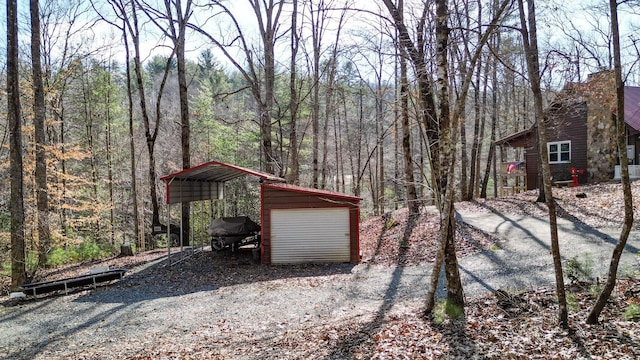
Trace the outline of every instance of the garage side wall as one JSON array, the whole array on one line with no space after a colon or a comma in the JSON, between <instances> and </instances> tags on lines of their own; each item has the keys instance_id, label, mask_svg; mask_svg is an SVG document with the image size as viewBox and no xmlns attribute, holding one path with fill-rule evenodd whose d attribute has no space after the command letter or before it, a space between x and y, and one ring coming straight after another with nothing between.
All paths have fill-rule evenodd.
<instances>
[{"instance_id":1,"label":"garage side wall","mask_svg":"<svg viewBox=\"0 0 640 360\"><path fill-rule=\"evenodd\" d=\"M261 201L262 205L261 216L261 223L262 249L261 260L263 264L272 264L271 251L271 211L279 209L299 209L348 208L349 217L350 257L350 262L355 263L359 262L359 205L357 200L347 199L324 194L316 194L278 189L271 188L261 185Z\"/></svg>"}]
</instances>

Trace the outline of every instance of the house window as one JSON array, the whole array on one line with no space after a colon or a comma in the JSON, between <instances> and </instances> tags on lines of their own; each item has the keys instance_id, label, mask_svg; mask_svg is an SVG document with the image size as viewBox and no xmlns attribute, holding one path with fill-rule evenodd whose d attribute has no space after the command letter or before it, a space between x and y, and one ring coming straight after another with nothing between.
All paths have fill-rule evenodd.
<instances>
[{"instance_id":1,"label":"house window","mask_svg":"<svg viewBox=\"0 0 640 360\"><path fill-rule=\"evenodd\" d=\"M569 163L571 160L571 141L560 141L556 142L548 142L548 155L550 164L561 163Z\"/></svg>"}]
</instances>

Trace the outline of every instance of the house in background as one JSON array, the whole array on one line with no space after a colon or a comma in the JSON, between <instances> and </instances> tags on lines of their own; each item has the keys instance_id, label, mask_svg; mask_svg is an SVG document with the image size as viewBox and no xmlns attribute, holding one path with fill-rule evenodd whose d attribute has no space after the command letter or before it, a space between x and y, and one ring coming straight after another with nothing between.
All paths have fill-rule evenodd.
<instances>
[{"instance_id":1,"label":"house in background","mask_svg":"<svg viewBox=\"0 0 640 360\"><path fill-rule=\"evenodd\" d=\"M545 111L545 121L547 125L547 148L552 180L555 184L568 184L572 179L571 168L576 169L579 183L596 183L605 182L619 177L619 165L616 137L616 114L615 84L613 72L607 70L590 75L586 83L568 83ZM496 141L496 145L524 149L524 161L515 172L508 172L509 163L502 164L501 172L503 176L501 182L504 189L513 189L514 179L522 178L517 189L538 189L538 177L541 170L537 142L537 127L534 125L528 129L505 137ZM625 107L624 111L628 141L627 150L630 162L630 177L640 179L640 87L625 87Z\"/></svg>"}]
</instances>

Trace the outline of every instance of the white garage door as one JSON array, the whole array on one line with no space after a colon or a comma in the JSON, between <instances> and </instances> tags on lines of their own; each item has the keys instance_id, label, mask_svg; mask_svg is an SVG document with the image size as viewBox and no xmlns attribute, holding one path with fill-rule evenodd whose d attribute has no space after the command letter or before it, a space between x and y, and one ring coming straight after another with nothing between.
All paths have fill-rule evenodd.
<instances>
[{"instance_id":1,"label":"white garage door","mask_svg":"<svg viewBox=\"0 0 640 360\"><path fill-rule=\"evenodd\" d=\"M350 241L349 212L348 208L325 208L323 209L299 209L271 210L271 260L272 264L314 262L350 262Z\"/></svg>"}]
</instances>

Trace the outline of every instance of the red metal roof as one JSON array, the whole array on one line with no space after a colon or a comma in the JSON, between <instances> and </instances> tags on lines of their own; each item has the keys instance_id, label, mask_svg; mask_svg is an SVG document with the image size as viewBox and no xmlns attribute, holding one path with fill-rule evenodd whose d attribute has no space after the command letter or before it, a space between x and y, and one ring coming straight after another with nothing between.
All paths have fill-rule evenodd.
<instances>
[{"instance_id":1,"label":"red metal roof","mask_svg":"<svg viewBox=\"0 0 640 360\"><path fill-rule=\"evenodd\" d=\"M362 198L337 192L330 191L304 187L290 184L282 183L276 183L266 184L261 185L266 188L283 190L314 195L323 195L329 197L344 199L354 201L358 201L362 200Z\"/></svg>"},{"instance_id":2,"label":"red metal roof","mask_svg":"<svg viewBox=\"0 0 640 360\"><path fill-rule=\"evenodd\" d=\"M161 177L160 179L166 182L174 180L205 181L203 182L223 182L231 180L244 175L251 175L268 181L283 182L286 180L284 179L268 173L244 168L239 166L229 164L216 161L210 161L178 172Z\"/></svg>"},{"instance_id":3,"label":"red metal roof","mask_svg":"<svg viewBox=\"0 0 640 360\"><path fill-rule=\"evenodd\" d=\"M624 114L625 122L630 126L636 130L640 131L640 87L625 86L624 91L624 101L625 105Z\"/></svg>"},{"instance_id":4,"label":"red metal roof","mask_svg":"<svg viewBox=\"0 0 640 360\"><path fill-rule=\"evenodd\" d=\"M277 182L284 182L285 179L263 172L244 168L237 166L216 161L211 161L159 178L165 182L166 188L166 203L169 204L214 199L224 197L224 188L223 183L245 175L249 175L257 177L260 181Z\"/></svg>"}]
</instances>

